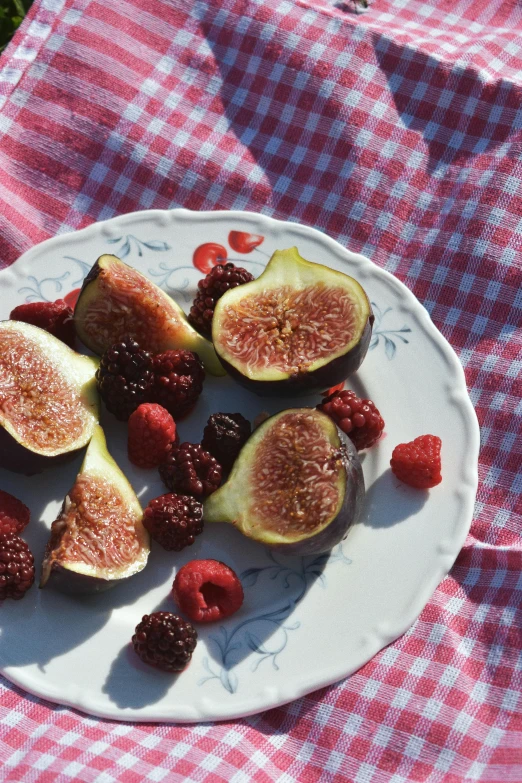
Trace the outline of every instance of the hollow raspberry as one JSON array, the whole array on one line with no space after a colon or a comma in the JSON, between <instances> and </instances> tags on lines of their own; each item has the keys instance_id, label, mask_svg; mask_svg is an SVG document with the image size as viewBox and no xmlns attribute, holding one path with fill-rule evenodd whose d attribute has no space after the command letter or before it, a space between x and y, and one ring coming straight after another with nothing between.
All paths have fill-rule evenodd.
<instances>
[{"instance_id":1,"label":"hollow raspberry","mask_svg":"<svg viewBox=\"0 0 522 783\"><path fill-rule=\"evenodd\" d=\"M11 598L16 600L21 599L32 585L35 577L34 558L27 544L15 533L1 533L0 538L0 600Z\"/></svg>"},{"instance_id":2,"label":"hollow raspberry","mask_svg":"<svg viewBox=\"0 0 522 783\"><path fill-rule=\"evenodd\" d=\"M21 321L40 327L64 342L70 347L74 348L76 335L72 308L63 300L59 299L53 302L33 302L20 305L13 309L10 314L10 319Z\"/></svg>"},{"instance_id":3,"label":"hollow raspberry","mask_svg":"<svg viewBox=\"0 0 522 783\"><path fill-rule=\"evenodd\" d=\"M177 615L167 612L156 612L149 615L144 615L141 621L136 627L132 640L133 648L142 661L156 668L169 672L182 672L190 662L197 643L197 633L193 626Z\"/></svg>"},{"instance_id":4,"label":"hollow raspberry","mask_svg":"<svg viewBox=\"0 0 522 783\"><path fill-rule=\"evenodd\" d=\"M151 399L165 408L177 421L186 416L194 407L202 391L205 372L201 361L196 353L186 350L169 350L153 357L153 367L154 381L151 393Z\"/></svg>"},{"instance_id":5,"label":"hollow raspberry","mask_svg":"<svg viewBox=\"0 0 522 783\"><path fill-rule=\"evenodd\" d=\"M208 559L191 561L182 567L176 575L173 585L172 594L174 599L182 612L194 622L208 623L223 619L235 613L242 605L244 598L243 588L239 579L233 570L220 561Z\"/></svg>"},{"instance_id":6,"label":"hollow raspberry","mask_svg":"<svg viewBox=\"0 0 522 783\"><path fill-rule=\"evenodd\" d=\"M370 400L359 398L352 390L340 390L326 396L320 404L315 407L327 414L352 441L358 451L372 446L380 437L385 425L384 421L374 403Z\"/></svg>"},{"instance_id":7,"label":"hollow raspberry","mask_svg":"<svg viewBox=\"0 0 522 783\"><path fill-rule=\"evenodd\" d=\"M222 470L216 459L199 445L183 442L180 446L170 452L165 461L159 468L160 476L169 490L176 493L190 495L196 498L206 497L216 490L221 482Z\"/></svg>"},{"instance_id":8,"label":"hollow raspberry","mask_svg":"<svg viewBox=\"0 0 522 783\"><path fill-rule=\"evenodd\" d=\"M229 472L241 449L251 434L251 423L239 413L217 413L210 416L205 427L201 446L217 459L225 472Z\"/></svg>"},{"instance_id":9,"label":"hollow raspberry","mask_svg":"<svg viewBox=\"0 0 522 783\"><path fill-rule=\"evenodd\" d=\"M20 533L30 521L30 512L28 507L15 497L4 491L0 490L0 534L7 533Z\"/></svg>"},{"instance_id":10,"label":"hollow raspberry","mask_svg":"<svg viewBox=\"0 0 522 783\"><path fill-rule=\"evenodd\" d=\"M169 551L179 551L193 544L196 536L202 533L203 527L203 515L202 504L192 497L173 493L167 493L151 500L144 512L143 523L153 539L159 543L163 548Z\"/></svg>"},{"instance_id":11,"label":"hollow raspberry","mask_svg":"<svg viewBox=\"0 0 522 783\"><path fill-rule=\"evenodd\" d=\"M215 304L227 290L254 280L253 276L248 271L229 262L223 265L216 265L203 279L198 282L198 292L194 300L188 316L189 322L198 330L208 338L211 334L211 327Z\"/></svg>"},{"instance_id":12,"label":"hollow raspberry","mask_svg":"<svg viewBox=\"0 0 522 783\"><path fill-rule=\"evenodd\" d=\"M114 414L120 421L126 421L134 410L142 403L149 401L151 387L153 382L152 365L152 358L150 353L140 348L139 344L132 338L127 336L120 341L112 345L102 356L99 368L96 373L97 387L108 411Z\"/></svg>"},{"instance_id":13,"label":"hollow raspberry","mask_svg":"<svg viewBox=\"0 0 522 783\"><path fill-rule=\"evenodd\" d=\"M161 406L153 403L143 403L129 416L128 427L128 455L131 462L135 465L142 468L151 468L158 467L166 458L172 447L178 439L174 418Z\"/></svg>"},{"instance_id":14,"label":"hollow raspberry","mask_svg":"<svg viewBox=\"0 0 522 783\"><path fill-rule=\"evenodd\" d=\"M400 444L394 448L390 462L392 471L397 478L412 487L426 489L434 487L442 481L441 468L441 438L430 434L418 437L411 442Z\"/></svg>"}]
</instances>

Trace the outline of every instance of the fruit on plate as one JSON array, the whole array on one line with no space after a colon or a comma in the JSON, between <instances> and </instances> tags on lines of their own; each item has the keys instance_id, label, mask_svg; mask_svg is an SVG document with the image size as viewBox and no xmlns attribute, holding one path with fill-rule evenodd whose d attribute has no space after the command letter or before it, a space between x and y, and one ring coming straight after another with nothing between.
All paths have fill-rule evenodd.
<instances>
[{"instance_id":1,"label":"fruit on plate","mask_svg":"<svg viewBox=\"0 0 522 783\"><path fill-rule=\"evenodd\" d=\"M341 389L330 392L323 398L322 403L315 407L329 415L344 433L348 435L358 451L371 447L378 441L382 434L385 424L379 411L371 400L359 398L354 391Z\"/></svg>"},{"instance_id":2,"label":"fruit on plate","mask_svg":"<svg viewBox=\"0 0 522 783\"><path fill-rule=\"evenodd\" d=\"M248 537L288 554L305 555L327 551L344 538L349 528L358 518L364 495L364 482L361 465L355 448L350 440L327 415L315 409L297 408L283 411L264 421L253 433L239 454L228 480L204 502L203 517L205 522L230 522Z\"/></svg>"},{"instance_id":3,"label":"fruit on plate","mask_svg":"<svg viewBox=\"0 0 522 783\"><path fill-rule=\"evenodd\" d=\"M172 349L185 349L197 352L209 373L216 375L224 374L211 343L196 331L189 323L183 311L175 301L142 274L113 255L102 255L96 262L86 277L74 311L74 317L77 335L83 343L95 353L101 355L114 343L127 335L133 337L141 347L153 353L158 353Z\"/></svg>"},{"instance_id":4,"label":"fruit on plate","mask_svg":"<svg viewBox=\"0 0 522 783\"><path fill-rule=\"evenodd\" d=\"M292 396L320 391L340 382L358 369L368 350L374 318L366 292L354 278L320 264L309 262L299 255L296 247L273 253L264 272L255 280L227 291L217 302L212 323L212 337L215 349L225 369L241 384L260 395Z\"/></svg>"},{"instance_id":5,"label":"fruit on plate","mask_svg":"<svg viewBox=\"0 0 522 783\"><path fill-rule=\"evenodd\" d=\"M394 448L390 462L392 472L402 482L415 488L424 489L432 488L442 482L441 467L441 439L437 436L427 434L416 438L411 442L399 444Z\"/></svg>"},{"instance_id":6,"label":"fruit on plate","mask_svg":"<svg viewBox=\"0 0 522 783\"><path fill-rule=\"evenodd\" d=\"M223 296L226 291L254 280L254 276L242 267L236 267L232 262L216 266L202 279L198 283L198 291L189 313L188 321L202 334L210 338L212 321L216 302Z\"/></svg>"},{"instance_id":7,"label":"fruit on plate","mask_svg":"<svg viewBox=\"0 0 522 783\"><path fill-rule=\"evenodd\" d=\"M203 531L202 506L200 502L193 497L174 493L166 493L150 501L144 512L143 522L152 539L159 543L163 548L169 551L179 551L193 544L196 536L200 535Z\"/></svg>"},{"instance_id":8,"label":"fruit on plate","mask_svg":"<svg viewBox=\"0 0 522 783\"><path fill-rule=\"evenodd\" d=\"M58 517L52 524L50 538L45 551L40 587L53 586L68 592L95 592L106 589L139 572L146 566L149 550L149 536L142 523L142 509L133 489L116 463L108 452L102 428L98 426L94 433L75 483L65 499Z\"/></svg>"},{"instance_id":9,"label":"fruit on plate","mask_svg":"<svg viewBox=\"0 0 522 783\"><path fill-rule=\"evenodd\" d=\"M166 487L172 492L193 496L198 499L206 497L216 490L221 483L222 473L221 467L215 458L198 444L185 442L176 447L172 448L165 461L159 468L160 475Z\"/></svg>"},{"instance_id":10,"label":"fruit on plate","mask_svg":"<svg viewBox=\"0 0 522 783\"><path fill-rule=\"evenodd\" d=\"M28 546L16 533L0 533L0 600L11 598L17 600L22 598L34 582L34 558Z\"/></svg>"},{"instance_id":11,"label":"fruit on plate","mask_svg":"<svg viewBox=\"0 0 522 783\"><path fill-rule=\"evenodd\" d=\"M61 299L52 302L41 301L26 303L15 307L10 314L10 319L26 322L42 328L61 340L70 347L74 349L76 338L72 308L65 300Z\"/></svg>"},{"instance_id":12,"label":"fruit on plate","mask_svg":"<svg viewBox=\"0 0 522 783\"><path fill-rule=\"evenodd\" d=\"M118 342L114 343L103 353L96 375L97 389L108 411L121 421L126 421L133 412L143 403L150 401L150 394L154 379L152 369L153 362L152 355L147 351L143 350L137 342L129 335L125 335Z\"/></svg>"},{"instance_id":13,"label":"fruit on plate","mask_svg":"<svg viewBox=\"0 0 522 783\"><path fill-rule=\"evenodd\" d=\"M209 623L225 619L237 611L243 603L244 595L241 582L233 570L223 562L212 559L203 559L190 561L182 567L176 575L173 585L172 594L175 601L182 612L193 622Z\"/></svg>"},{"instance_id":14,"label":"fruit on plate","mask_svg":"<svg viewBox=\"0 0 522 783\"><path fill-rule=\"evenodd\" d=\"M0 489L0 534L7 533L14 533L18 534L26 527L30 520L30 511L28 507L17 498Z\"/></svg>"},{"instance_id":15,"label":"fruit on plate","mask_svg":"<svg viewBox=\"0 0 522 783\"><path fill-rule=\"evenodd\" d=\"M217 413L210 416L204 430L201 446L215 458L221 466L224 473L229 473L241 449L250 436L252 428L249 421L244 418L241 413Z\"/></svg>"},{"instance_id":16,"label":"fruit on plate","mask_svg":"<svg viewBox=\"0 0 522 783\"><path fill-rule=\"evenodd\" d=\"M190 623L185 621L179 616L169 612L155 612L150 615L144 615L135 630L132 640L134 650L143 662L158 669L172 673L182 672L190 662L192 655L197 643L197 632Z\"/></svg>"},{"instance_id":17,"label":"fruit on plate","mask_svg":"<svg viewBox=\"0 0 522 783\"><path fill-rule=\"evenodd\" d=\"M188 350L170 350L153 356L153 383L150 395L151 401L162 405L174 418L176 422L188 415L195 406L203 389L203 383L205 379L205 371L202 363L197 354Z\"/></svg>"},{"instance_id":18,"label":"fruit on plate","mask_svg":"<svg viewBox=\"0 0 522 783\"><path fill-rule=\"evenodd\" d=\"M18 321L1 321L0 326L0 467L30 475L71 457L89 442L98 420L98 396L96 391L95 374L98 363L96 359L78 354L58 339L39 327Z\"/></svg>"},{"instance_id":19,"label":"fruit on plate","mask_svg":"<svg viewBox=\"0 0 522 783\"><path fill-rule=\"evenodd\" d=\"M131 462L138 467L145 469L149 469L157 467L165 461L172 447L176 445L179 439L176 429L176 425L170 413L160 405L152 403L143 403L130 415L128 423L128 437L127 444L128 456Z\"/></svg>"}]
</instances>

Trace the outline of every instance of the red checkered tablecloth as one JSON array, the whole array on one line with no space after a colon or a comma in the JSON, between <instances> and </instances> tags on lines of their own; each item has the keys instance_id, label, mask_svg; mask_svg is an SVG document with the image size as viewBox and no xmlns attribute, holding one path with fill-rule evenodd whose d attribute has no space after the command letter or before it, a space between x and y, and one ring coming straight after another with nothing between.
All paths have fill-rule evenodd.
<instances>
[{"instance_id":1,"label":"red checkered tablecloth","mask_svg":"<svg viewBox=\"0 0 522 783\"><path fill-rule=\"evenodd\" d=\"M38 241L125 212L147 208L246 209L313 225L398 276L413 290L460 357L482 429L479 488L473 526L456 563L410 631L347 680L281 708L238 721L199 726L139 725L103 721L30 697L3 679L0 688L0 756L2 781L129 783L145 781L384 783L401 781L516 783L522 782L521 312L522 308L522 7L514 0L375 0L363 14L348 0L36 0L21 30L0 59L0 265L7 266Z\"/></svg>"}]
</instances>

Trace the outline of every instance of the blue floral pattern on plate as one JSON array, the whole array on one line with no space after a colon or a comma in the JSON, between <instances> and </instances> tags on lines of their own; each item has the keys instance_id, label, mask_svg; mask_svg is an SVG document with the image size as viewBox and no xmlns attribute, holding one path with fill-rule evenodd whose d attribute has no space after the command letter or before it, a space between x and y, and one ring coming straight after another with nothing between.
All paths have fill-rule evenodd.
<instances>
[{"instance_id":1,"label":"blue floral pattern on plate","mask_svg":"<svg viewBox=\"0 0 522 783\"><path fill-rule=\"evenodd\" d=\"M389 306L383 311L373 300L371 304L375 316L375 320L369 349L372 350L378 346L382 338L384 343L385 353L389 360L394 359L396 352L396 345L395 340L399 340L408 345L409 341L403 334L411 333L411 329L405 325L398 329L381 329L382 320L394 309Z\"/></svg>"}]
</instances>

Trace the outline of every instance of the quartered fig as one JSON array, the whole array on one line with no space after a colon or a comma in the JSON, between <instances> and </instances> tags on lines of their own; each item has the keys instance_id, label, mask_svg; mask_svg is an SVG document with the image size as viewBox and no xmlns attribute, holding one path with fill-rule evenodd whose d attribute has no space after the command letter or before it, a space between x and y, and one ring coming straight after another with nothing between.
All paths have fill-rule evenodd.
<instances>
[{"instance_id":1,"label":"quartered fig","mask_svg":"<svg viewBox=\"0 0 522 783\"><path fill-rule=\"evenodd\" d=\"M354 446L327 415L314 409L299 408L286 410L269 418L256 429L240 452L227 482L205 500L203 511L204 522L228 522L233 524L246 536L287 554L308 555L327 551L342 540L360 513L364 496L364 482L361 465Z\"/></svg>"},{"instance_id":2,"label":"quartered fig","mask_svg":"<svg viewBox=\"0 0 522 783\"><path fill-rule=\"evenodd\" d=\"M260 395L292 396L320 391L342 381L359 368L368 350L374 318L366 292L354 278L320 264L309 262L299 255L296 247L273 253L264 272L255 280L226 292L216 304L212 324L212 336L215 349L225 369L241 384Z\"/></svg>"},{"instance_id":3,"label":"quartered fig","mask_svg":"<svg viewBox=\"0 0 522 783\"><path fill-rule=\"evenodd\" d=\"M74 484L64 501L59 515L52 525L50 538L45 551L40 587L48 585L69 592L95 592L104 590L137 573L145 567L149 552L149 536L142 523L143 512L133 489L120 469L107 450L105 438L101 427L97 426Z\"/></svg>"},{"instance_id":4,"label":"quartered fig","mask_svg":"<svg viewBox=\"0 0 522 783\"><path fill-rule=\"evenodd\" d=\"M223 375L224 371L210 342L197 332L189 323L183 311L176 302L146 277L113 255L103 255L96 262L86 277L75 308L74 317L77 335L88 348L100 355L113 344L126 336L131 336L146 350L156 354L173 349L186 349L197 353L210 373L216 375Z\"/></svg>"},{"instance_id":5,"label":"quartered fig","mask_svg":"<svg viewBox=\"0 0 522 783\"><path fill-rule=\"evenodd\" d=\"M89 442L98 420L98 396L96 391L95 374L98 364L96 359L78 354L57 338L40 328L23 322L10 320L0 322L0 467L30 475L70 458Z\"/></svg>"}]
</instances>

